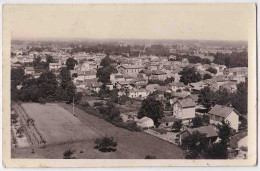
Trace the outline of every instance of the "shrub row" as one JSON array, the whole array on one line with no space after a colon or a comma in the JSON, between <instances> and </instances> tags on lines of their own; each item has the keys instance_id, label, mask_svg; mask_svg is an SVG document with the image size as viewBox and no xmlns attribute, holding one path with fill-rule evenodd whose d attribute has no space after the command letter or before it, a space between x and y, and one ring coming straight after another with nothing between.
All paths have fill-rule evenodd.
<instances>
[{"instance_id":1,"label":"shrub row","mask_svg":"<svg viewBox=\"0 0 260 171\"><path fill-rule=\"evenodd\" d=\"M133 131L140 132L141 130L137 125L135 121L122 122L122 119L119 119L109 120L107 116L106 118L107 107L103 106L98 106L97 108L93 108L86 102L85 102L77 105L78 108L91 115L95 116L99 118L104 119L109 122L118 127L120 127L126 129L130 131Z\"/></svg>"}]
</instances>

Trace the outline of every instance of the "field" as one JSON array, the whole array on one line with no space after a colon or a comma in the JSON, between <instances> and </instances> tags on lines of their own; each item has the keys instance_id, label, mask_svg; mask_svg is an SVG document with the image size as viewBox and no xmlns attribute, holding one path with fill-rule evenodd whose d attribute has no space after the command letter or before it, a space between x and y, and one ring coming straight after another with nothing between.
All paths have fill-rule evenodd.
<instances>
[{"instance_id":1,"label":"field","mask_svg":"<svg viewBox=\"0 0 260 171\"><path fill-rule=\"evenodd\" d=\"M22 106L26 113L31 118L35 121L35 125L37 129L45 141L49 144L55 144L63 142L70 142L88 139L93 139L98 137L97 133L90 128L83 124L79 119L74 116L69 112L60 106L56 104L45 104L45 105L34 103L23 103Z\"/></svg>"},{"instance_id":2,"label":"field","mask_svg":"<svg viewBox=\"0 0 260 171\"><path fill-rule=\"evenodd\" d=\"M31 153L31 149L16 149L12 151L12 158L49 158L53 159L58 158L63 158L63 152L66 150L71 149L75 151L73 155L77 158L88 159L143 159L147 155L155 155L159 159L180 159L184 158L183 152L180 148L175 145L169 143L151 135L147 134L143 132L132 132L122 128L117 127L108 122L104 120L88 114L81 110L76 108L74 113L81 122L97 132L104 135L113 136L118 144L116 152L105 153L101 152L94 148L94 140L69 144L60 145L52 146L48 146L44 149L40 148L34 149L35 153L33 154ZM72 112L72 106L65 104L59 104L71 112Z\"/></svg>"}]
</instances>

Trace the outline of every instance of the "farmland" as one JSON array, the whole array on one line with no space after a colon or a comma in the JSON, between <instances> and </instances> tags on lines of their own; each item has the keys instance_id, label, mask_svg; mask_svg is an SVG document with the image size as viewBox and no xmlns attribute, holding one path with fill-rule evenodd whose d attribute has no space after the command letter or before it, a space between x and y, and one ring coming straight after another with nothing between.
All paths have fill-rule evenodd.
<instances>
[{"instance_id":1,"label":"farmland","mask_svg":"<svg viewBox=\"0 0 260 171\"><path fill-rule=\"evenodd\" d=\"M75 158L96 159L107 159L105 158L114 159L143 159L147 155L154 155L160 159L180 159L184 157L181 149L178 147L165 141L158 139L158 138L143 132L132 132L122 128L117 127L108 122L104 120L91 115L77 108L75 110L75 115L82 123L96 132L103 135L113 136L118 143L117 151L110 153L105 153L101 152L94 148L94 140L90 139L89 141L67 144L51 146L47 146L46 148L40 148L34 149L35 153L33 155L30 148L18 149L14 149L12 152L12 158L63 158L63 152L66 150L71 149L75 151ZM72 112L72 106L65 104L59 104L64 108L69 112Z\"/></svg>"},{"instance_id":2,"label":"farmland","mask_svg":"<svg viewBox=\"0 0 260 171\"><path fill-rule=\"evenodd\" d=\"M94 139L98 137L97 133L90 128L85 125L77 118L63 108L56 104L47 104L43 105L35 103L23 103L22 106L27 115L34 120L35 126L45 141L49 144L56 144L64 142L70 142L88 139Z\"/></svg>"}]
</instances>

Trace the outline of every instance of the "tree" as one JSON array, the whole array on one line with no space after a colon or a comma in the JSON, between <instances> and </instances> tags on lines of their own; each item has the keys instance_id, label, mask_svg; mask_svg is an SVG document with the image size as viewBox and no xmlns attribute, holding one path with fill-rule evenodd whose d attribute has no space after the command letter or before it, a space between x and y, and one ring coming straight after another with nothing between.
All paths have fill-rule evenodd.
<instances>
[{"instance_id":1,"label":"tree","mask_svg":"<svg viewBox=\"0 0 260 171\"><path fill-rule=\"evenodd\" d=\"M68 58L66 61L67 69L70 70L74 70L75 65L78 64L78 61L72 58Z\"/></svg>"},{"instance_id":2,"label":"tree","mask_svg":"<svg viewBox=\"0 0 260 171\"><path fill-rule=\"evenodd\" d=\"M196 131L191 134L183 138L182 142L182 146L186 151L186 158L191 158L196 159L194 158L199 158L204 155L203 154L204 150L206 149L208 145L208 141L206 137L206 134L203 134L197 131Z\"/></svg>"},{"instance_id":3,"label":"tree","mask_svg":"<svg viewBox=\"0 0 260 171\"><path fill-rule=\"evenodd\" d=\"M64 157L62 158L67 159L72 159L73 158L73 154L74 152L70 149L68 150L66 150L63 154Z\"/></svg>"},{"instance_id":4,"label":"tree","mask_svg":"<svg viewBox=\"0 0 260 171\"><path fill-rule=\"evenodd\" d=\"M115 61L110 58L108 57L110 56L107 56L101 60L100 66L104 67L108 67L109 66L113 63L116 63L116 61Z\"/></svg>"},{"instance_id":5,"label":"tree","mask_svg":"<svg viewBox=\"0 0 260 171\"><path fill-rule=\"evenodd\" d=\"M179 132L183 125L182 122L182 120L177 120L179 121L175 121L172 126L172 129Z\"/></svg>"},{"instance_id":6,"label":"tree","mask_svg":"<svg viewBox=\"0 0 260 171\"><path fill-rule=\"evenodd\" d=\"M204 74L203 79L203 80L210 79L213 77L209 74L208 73Z\"/></svg>"},{"instance_id":7,"label":"tree","mask_svg":"<svg viewBox=\"0 0 260 171\"><path fill-rule=\"evenodd\" d=\"M55 100L56 98L58 87L58 83L56 79L56 77L52 72L48 71L47 72L43 72L40 76L37 81L38 82L38 86L39 92L38 96L44 98L48 101L51 100Z\"/></svg>"},{"instance_id":8,"label":"tree","mask_svg":"<svg viewBox=\"0 0 260 171\"><path fill-rule=\"evenodd\" d=\"M207 69L205 70L211 73L216 74L217 72L217 70L215 68L211 67L210 67Z\"/></svg>"},{"instance_id":9,"label":"tree","mask_svg":"<svg viewBox=\"0 0 260 171\"><path fill-rule=\"evenodd\" d=\"M192 127L194 128L203 126L203 118L199 116L196 116L196 117L192 119Z\"/></svg>"},{"instance_id":10,"label":"tree","mask_svg":"<svg viewBox=\"0 0 260 171\"><path fill-rule=\"evenodd\" d=\"M117 73L117 69L115 67L111 66L105 66L107 67L102 67L98 68L96 75L98 79L98 81L104 83L102 84L106 84L110 83L110 75L113 73Z\"/></svg>"},{"instance_id":11,"label":"tree","mask_svg":"<svg viewBox=\"0 0 260 171\"><path fill-rule=\"evenodd\" d=\"M210 118L208 114L203 114L202 119L203 117L203 122L205 125L209 125L210 123Z\"/></svg>"},{"instance_id":12,"label":"tree","mask_svg":"<svg viewBox=\"0 0 260 171\"><path fill-rule=\"evenodd\" d=\"M180 82L183 82L186 86L188 83L192 83L197 82L201 80L201 77L200 72L199 74L193 66L193 68L187 67L185 67L179 74L181 75L180 80Z\"/></svg>"},{"instance_id":13,"label":"tree","mask_svg":"<svg viewBox=\"0 0 260 171\"><path fill-rule=\"evenodd\" d=\"M217 126L218 132L218 136L220 139L220 143L225 144L223 145L228 145L230 141L231 137L233 134L233 128L232 130L231 125L229 121L228 120L226 121L222 120L221 124L218 124Z\"/></svg>"},{"instance_id":14,"label":"tree","mask_svg":"<svg viewBox=\"0 0 260 171\"><path fill-rule=\"evenodd\" d=\"M147 117L151 118L154 122L157 127L159 123L158 120L162 118L164 115L162 102L158 100L156 100L156 98L152 96L150 96L148 97L142 101L142 104L140 108L138 113L138 117L139 119L146 116Z\"/></svg>"},{"instance_id":15,"label":"tree","mask_svg":"<svg viewBox=\"0 0 260 171\"><path fill-rule=\"evenodd\" d=\"M18 128L16 132L17 135L18 133L18 137L22 137L24 131L24 127L22 126Z\"/></svg>"},{"instance_id":16,"label":"tree","mask_svg":"<svg viewBox=\"0 0 260 171\"><path fill-rule=\"evenodd\" d=\"M237 85L237 89L236 93L232 95L231 102L232 105L239 113L244 115L244 117L247 113L247 109L248 99L247 101L248 93L248 82L242 82Z\"/></svg>"},{"instance_id":17,"label":"tree","mask_svg":"<svg viewBox=\"0 0 260 171\"><path fill-rule=\"evenodd\" d=\"M55 62L54 61L53 57L51 55L47 55L46 60L48 64L51 63Z\"/></svg>"},{"instance_id":18,"label":"tree","mask_svg":"<svg viewBox=\"0 0 260 171\"><path fill-rule=\"evenodd\" d=\"M227 89L222 89L218 90L215 92L216 96L216 104L227 106L230 106L231 102L231 100L230 96L231 96Z\"/></svg>"},{"instance_id":19,"label":"tree","mask_svg":"<svg viewBox=\"0 0 260 171\"><path fill-rule=\"evenodd\" d=\"M76 88L73 83L71 78L70 71L66 68L62 68L60 71L59 75L59 79L61 80L59 88L60 92L59 95L61 99L61 100L65 100L69 102L70 103L72 102L74 97L75 97L76 92Z\"/></svg>"},{"instance_id":20,"label":"tree","mask_svg":"<svg viewBox=\"0 0 260 171\"><path fill-rule=\"evenodd\" d=\"M117 144L116 140L115 142L113 137L109 137L105 136L106 137L98 138L96 139L94 143L95 144L95 148L102 152L107 152L116 151Z\"/></svg>"},{"instance_id":21,"label":"tree","mask_svg":"<svg viewBox=\"0 0 260 171\"><path fill-rule=\"evenodd\" d=\"M120 112L118 108L112 103L114 102L107 102L107 109L106 113L107 111L106 119L110 121L121 121Z\"/></svg>"},{"instance_id":22,"label":"tree","mask_svg":"<svg viewBox=\"0 0 260 171\"><path fill-rule=\"evenodd\" d=\"M209 147L208 148L205 153L205 158L210 159L227 159L228 157L228 152L227 148L224 144L220 143L214 143Z\"/></svg>"},{"instance_id":23,"label":"tree","mask_svg":"<svg viewBox=\"0 0 260 171\"><path fill-rule=\"evenodd\" d=\"M200 90L198 97L199 97L198 102L204 106L208 110L213 106L216 104L216 94L207 86Z\"/></svg>"},{"instance_id":24,"label":"tree","mask_svg":"<svg viewBox=\"0 0 260 171\"><path fill-rule=\"evenodd\" d=\"M16 69L11 69L11 79L12 87L16 88L16 86L22 83L24 75L25 74L23 69L22 68L18 68Z\"/></svg>"}]
</instances>

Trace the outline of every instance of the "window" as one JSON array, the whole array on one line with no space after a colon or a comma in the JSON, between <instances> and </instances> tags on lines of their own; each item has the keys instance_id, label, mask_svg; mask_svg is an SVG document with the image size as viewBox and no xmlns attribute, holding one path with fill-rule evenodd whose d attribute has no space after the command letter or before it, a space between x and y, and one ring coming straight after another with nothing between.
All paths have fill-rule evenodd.
<instances>
[{"instance_id":1,"label":"window","mask_svg":"<svg viewBox=\"0 0 260 171\"><path fill-rule=\"evenodd\" d=\"M166 123L166 127L167 126L170 124Z\"/></svg>"}]
</instances>

